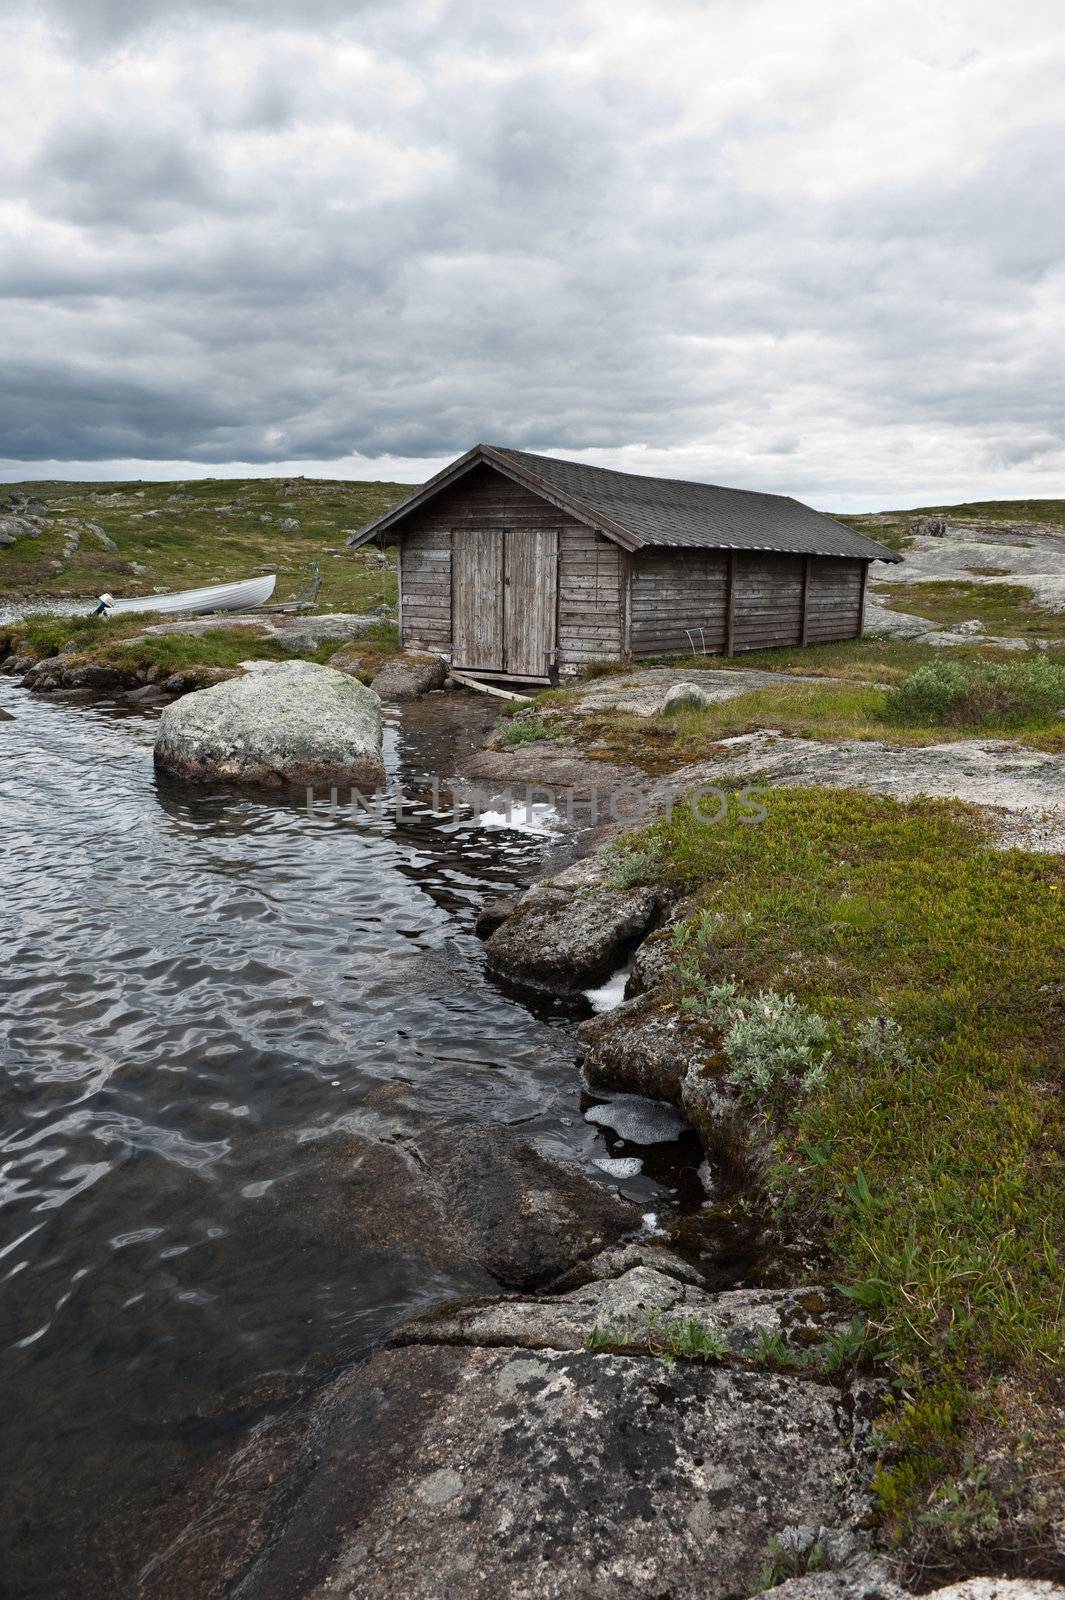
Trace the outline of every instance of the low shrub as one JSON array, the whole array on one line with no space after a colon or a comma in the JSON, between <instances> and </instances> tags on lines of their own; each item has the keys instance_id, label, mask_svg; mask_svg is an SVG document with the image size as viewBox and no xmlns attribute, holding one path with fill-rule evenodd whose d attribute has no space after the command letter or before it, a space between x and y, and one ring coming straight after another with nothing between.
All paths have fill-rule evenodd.
<instances>
[{"instance_id":1,"label":"low shrub","mask_svg":"<svg viewBox=\"0 0 1065 1600\"><path fill-rule=\"evenodd\" d=\"M1065 711L1065 664L1033 650L1008 663L989 663L942 661L921 666L905 681L888 692L882 714L886 721L897 725L927 725L1009 727L1025 725L1043 726L1063 718Z\"/></svg>"},{"instance_id":2,"label":"low shrub","mask_svg":"<svg viewBox=\"0 0 1065 1600\"><path fill-rule=\"evenodd\" d=\"M831 1034L829 1026L817 1012L799 1003L795 996L764 989L752 996L744 994L732 979L710 985L689 971L689 986L682 1007L721 1032L721 1050L727 1064L726 1079L749 1102L763 1102L779 1097L783 1091L807 1093L824 1085L826 1067L831 1056Z\"/></svg>"},{"instance_id":3,"label":"low shrub","mask_svg":"<svg viewBox=\"0 0 1065 1600\"><path fill-rule=\"evenodd\" d=\"M499 741L503 748L510 749L545 740L557 739L562 733L562 725L557 718L544 718L532 711L523 710L519 713L513 714L504 720L499 731Z\"/></svg>"}]
</instances>

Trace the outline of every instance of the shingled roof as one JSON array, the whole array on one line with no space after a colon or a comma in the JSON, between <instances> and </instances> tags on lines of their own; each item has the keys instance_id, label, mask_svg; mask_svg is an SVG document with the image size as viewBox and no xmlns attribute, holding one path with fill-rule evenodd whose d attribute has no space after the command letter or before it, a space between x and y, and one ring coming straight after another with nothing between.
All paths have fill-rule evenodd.
<instances>
[{"instance_id":1,"label":"shingled roof","mask_svg":"<svg viewBox=\"0 0 1065 1600\"><path fill-rule=\"evenodd\" d=\"M481 443L347 540L355 546L391 528L478 465L490 465L629 550L658 546L768 551L891 561L903 559L897 553L791 497L685 481L637 475Z\"/></svg>"}]
</instances>

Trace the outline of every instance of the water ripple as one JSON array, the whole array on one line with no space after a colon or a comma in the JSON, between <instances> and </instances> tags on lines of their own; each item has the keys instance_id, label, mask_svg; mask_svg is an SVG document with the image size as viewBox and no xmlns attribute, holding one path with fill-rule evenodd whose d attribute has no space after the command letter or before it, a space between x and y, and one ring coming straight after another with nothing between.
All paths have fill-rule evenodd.
<instances>
[{"instance_id":1,"label":"water ripple","mask_svg":"<svg viewBox=\"0 0 1065 1600\"><path fill-rule=\"evenodd\" d=\"M0 678L0 702L15 714L0 743L0 849L3 853L4 966L0 978L0 1257L0 1376L7 1398L2 1464L19 1483L0 1530L18 1552L20 1595L64 1593L54 1551L77 1551L83 1578L98 1529L120 1511L133 1520L174 1475L194 1468L211 1433L239 1412L250 1386L305 1379L365 1350L409 1310L464 1288L412 1259L381 1258L323 1233L309 1204L281 1217L270 1199L278 1183L298 1182L324 1140L350 1133L409 1137L429 1120L513 1122L606 1182L628 1172L625 1187L651 1209L662 1192L648 1176L595 1164L620 1154L609 1135L583 1121L570 1032L522 1007L486 981L472 914L483 897L528 880L543 860L546 840L464 826L421 812L358 823L288 801L189 789L154 774L151 715L38 699ZM391 780L413 793L433 771L449 776L461 749L479 741L486 712L440 697L389 722Z\"/></svg>"}]
</instances>

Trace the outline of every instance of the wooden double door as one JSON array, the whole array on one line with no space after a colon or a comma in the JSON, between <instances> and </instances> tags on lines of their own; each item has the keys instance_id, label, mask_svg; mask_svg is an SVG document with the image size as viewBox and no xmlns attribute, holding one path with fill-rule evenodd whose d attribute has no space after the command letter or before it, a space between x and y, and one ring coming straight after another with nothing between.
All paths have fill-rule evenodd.
<instances>
[{"instance_id":1,"label":"wooden double door","mask_svg":"<svg viewBox=\"0 0 1065 1600\"><path fill-rule=\"evenodd\" d=\"M505 673L517 677L547 679L556 641L559 536L557 529L454 529L452 533L452 627L453 665L458 669Z\"/></svg>"}]
</instances>

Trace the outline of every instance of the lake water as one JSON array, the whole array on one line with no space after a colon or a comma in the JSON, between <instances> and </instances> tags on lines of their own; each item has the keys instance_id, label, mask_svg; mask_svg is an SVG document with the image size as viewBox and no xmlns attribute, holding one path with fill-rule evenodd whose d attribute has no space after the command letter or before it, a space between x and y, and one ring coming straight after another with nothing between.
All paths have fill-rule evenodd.
<instances>
[{"instance_id":1,"label":"lake water","mask_svg":"<svg viewBox=\"0 0 1065 1600\"><path fill-rule=\"evenodd\" d=\"M582 1089L569 1021L546 1010L537 1014L487 980L472 920L485 897L531 881L556 847L549 836L464 824L417 808L373 822L308 811L301 803L190 789L156 775L151 758L154 716L124 707L75 705L33 695L0 677L0 778L4 963L0 972L0 1384L3 1396L0 1591L16 1597L127 1593L136 1539L218 1446L253 1424L268 1398L291 1396L367 1350L408 1313L466 1288L405 1258L365 1257L316 1223L317 1159L324 1143L346 1131L410 1140L429 1123L505 1122L657 1213L673 1204L699 1159L691 1137L641 1145L639 1118L615 1118L631 1137L612 1132ZM493 708L463 696L437 696L390 715L386 751L392 781L410 799L482 741ZM292 1202L269 1203L279 1182Z\"/></svg>"}]
</instances>

